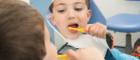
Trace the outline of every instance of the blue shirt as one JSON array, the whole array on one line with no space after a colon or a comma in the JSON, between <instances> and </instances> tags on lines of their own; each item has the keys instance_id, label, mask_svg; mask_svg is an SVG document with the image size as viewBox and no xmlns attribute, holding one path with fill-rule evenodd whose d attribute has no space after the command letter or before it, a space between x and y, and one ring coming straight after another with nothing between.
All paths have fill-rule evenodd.
<instances>
[{"instance_id":1,"label":"blue shirt","mask_svg":"<svg viewBox=\"0 0 140 60\"><path fill-rule=\"evenodd\" d=\"M113 53L114 58L116 58L116 60L139 60L139 59L133 56L120 52L118 49L114 48L112 50L111 48L112 55Z\"/></svg>"}]
</instances>

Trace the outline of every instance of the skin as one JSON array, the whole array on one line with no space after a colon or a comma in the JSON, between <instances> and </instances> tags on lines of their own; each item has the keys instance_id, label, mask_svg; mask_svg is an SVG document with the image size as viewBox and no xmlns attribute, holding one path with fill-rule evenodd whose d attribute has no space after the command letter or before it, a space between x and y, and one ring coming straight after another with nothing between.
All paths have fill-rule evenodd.
<instances>
[{"instance_id":1,"label":"skin","mask_svg":"<svg viewBox=\"0 0 140 60\"><path fill-rule=\"evenodd\" d=\"M136 49L137 52L140 52L140 47L139 45Z\"/></svg>"}]
</instances>

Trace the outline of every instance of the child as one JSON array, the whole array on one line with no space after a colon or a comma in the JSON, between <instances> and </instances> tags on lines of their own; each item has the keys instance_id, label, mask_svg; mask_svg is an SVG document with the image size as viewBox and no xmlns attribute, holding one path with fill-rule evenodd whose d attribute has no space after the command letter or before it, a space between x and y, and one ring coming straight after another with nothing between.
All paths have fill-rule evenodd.
<instances>
[{"instance_id":1,"label":"child","mask_svg":"<svg viewBox=\"0 0 140 60\"><path fill-rule=\"evenodd\" d=\"M98 23L94 25L87 26L88 20L89 20L91 15L91 11L89 10L88 9L88 0L81 0L77 1L77 0L75 1L71 0L73 1L69 0L71 1L68 0L69 1L66 0L61 2L61 0L57 1L58 0L54 0L54 1L51 6L50 9L51 13L52 11L51 18L52 22L63 36L70 39L75 39L79 37L80 33L80 32L73 30L69 30L68 28L70 27L77 28L81 27L87 30L86 31L86 32L92 35L97 35L98 37L105 38L105 27L102 25ZM71 2L71 5L70 3Z\"/></svg>"},{"instance_id":2,"label":"child","mask_svg":"<svg viewBox=\"0 0 140 60\"><path fill-rule=\"evenodd\" d=\"M132 55L137 57L140 58L140 38L138 38L134 45L134 47Z\"/></svg>"},{"instance_id":3,"label":"child","mask_svg":"<svg viewBox=\"0 0 140 60\"><path fill-rule=\"evenodd\" d=\"M56 42L55 42L57 45L58 46L64 43L60 43L62 42L63 39L64 40L69 43L67 44L73 47L80 48L84 48L93 46L100 47L101 52L105 54L106 53L105 50L106 52L106 47L105 47L106 45L104 45L105 44L105 40L101 39L98 39L101 38L105 38L106 33L106 29L103 25L99 23L91 24L87 24L89 20L91 15L92 15L90 10L88 8L88 0L53 0L51 5L50 6L50 10L51 14L50 15L51 23L53 24L60 34L55 34L55 39L53 39L59 43L58 45ZM86 34L81 33L78 29L80 29L86 33ZM63 37L62 38L62 41L60 38L58 38L58 35L63 35L59 37ZM100 42L96 40L100 40L103 42ZM94 38L96 37L94 36L98 37L100 37L98 38ZM57 48L60 49L60 47Z\"/></svg>"}]
</instances>

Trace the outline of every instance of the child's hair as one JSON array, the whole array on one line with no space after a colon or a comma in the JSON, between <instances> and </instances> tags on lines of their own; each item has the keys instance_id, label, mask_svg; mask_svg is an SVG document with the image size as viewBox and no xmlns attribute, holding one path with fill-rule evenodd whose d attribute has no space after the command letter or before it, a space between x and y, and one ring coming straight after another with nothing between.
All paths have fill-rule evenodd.
<instances>
[{"instance_id":1,"label":"child's hair","mask_svg":"<svg viewBox=\"0 0 140 60\"><path fill-rule=\"evenodd\" d=\"M53 10L53 2L52 2L49 8L49 11L52 12L53 12L52 8ZM88 8L89 10L89 1L87 0L85 0Z\"/></svg>"},{"instance_id":2,"label":"child's hair","mask_svg":"<svg viewBox=\"0 0 140 60\"><path fill-rule=\"evenodd\" d=\"M109 47L110 48L112 48L113 44L113 35L112 37L111 33L107 33L106 36L106 40Z\"/></svg>"},{"instance_id":3,"label":"child's hair","mask_svg":"<svg viewBox=\"0 0 140 60\"><path fill-rule=\"evenodd\" d=\"M134 51L139 45L140 47L140 38L138 38L134 45Z\"/></svg>"},{"instance_id":4,"label":"child's hair","mask_svg":"<svg viewBox=\"0 0 140 60\"><path fill-rule=\"evenodd\" d=\"M42 60L45 54L44 36L44 27L43 18L37 11L27 4L21 1L15 0L0 0L0 60Z\"/></svg>"}]
</instances>

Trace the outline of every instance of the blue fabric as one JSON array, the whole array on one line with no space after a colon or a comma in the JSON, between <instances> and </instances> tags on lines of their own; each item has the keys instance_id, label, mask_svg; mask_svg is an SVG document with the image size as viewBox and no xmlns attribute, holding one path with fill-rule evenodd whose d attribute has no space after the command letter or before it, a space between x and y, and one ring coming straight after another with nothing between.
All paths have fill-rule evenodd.
<instances>
[{"instance_id":1,"label":"blue fabric","mask_svg":"<svg viewBox=\"0 0 140 60\"><path fill-rule=\"evenodd\" d=\"M112 49L111 50L111 51L113 55L116 59L117 60L139 60L139 59L133 56L120 52L118 49L114 48Z\"/></svg>"},{"instance_id":2,"label":"blue fabric","mask_svg":"<svg viewBox=\"0 0 140 60\"><path fill-rule=\"evenodd\" d=\"M105 60L116 60L112 54L110 50L107 50L106 57L105 55Z\"/></svg>"},{"instance_id":3,"label":"blue fabric","mask_svg":"<svg viewBox=\"0 0 140 60\"><path fill-rule=\"evenodd\" d=\"M108 19L107 22L107 27L110 31L111 30L118 32L128 32L126 33L132 32L136 32L140 31L140 15L132 14L119 14L114 16L113 16Z\"/></svg>"}]
</instances>

